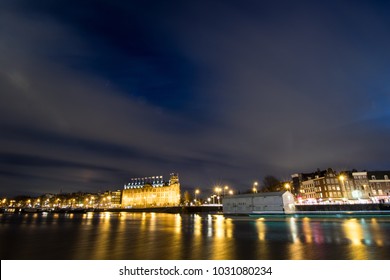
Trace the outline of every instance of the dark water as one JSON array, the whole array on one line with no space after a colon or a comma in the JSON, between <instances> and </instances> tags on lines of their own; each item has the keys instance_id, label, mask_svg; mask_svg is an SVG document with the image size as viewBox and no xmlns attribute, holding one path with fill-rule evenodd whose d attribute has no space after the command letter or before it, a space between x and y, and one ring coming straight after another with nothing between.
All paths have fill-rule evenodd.
<instances>
[{"instance_id":1,"label":"dark water","mask_svg":"<svg viewBox=\"0 0 390 280\"><path fill-rule=\"evenodd\" d=\"M54 259L58 260L69 259L103 259L140 259L144 260L157 259L206 259L269 259L273 260L286 259L364 259L390 260L390 216L367 216L345 217L332 216L316 217L293 217L275 216L259 218L243 217L225 217L221 215L190 215L151 213L91 213L87 214L40 214L0 215L0 259Z\"/></svg>"}]
</instances>

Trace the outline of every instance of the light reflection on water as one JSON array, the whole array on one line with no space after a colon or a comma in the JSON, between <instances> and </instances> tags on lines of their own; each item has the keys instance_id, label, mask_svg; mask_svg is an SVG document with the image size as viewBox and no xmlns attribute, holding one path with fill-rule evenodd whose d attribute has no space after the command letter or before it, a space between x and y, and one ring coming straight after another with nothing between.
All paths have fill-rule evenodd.
<instances>
[{"instance_id":1,"label":"light reflection on water","mask_svg":"<svg viewBox=\"0 0 390 280\"><path fill-rule=\"evenodd\" d=\"M365 216L345 217L329 216L325 217L281 216L266 216L257 218L247 217L226 217L222 215L198 214L187 215L155 213L107 213L69 214L48 214L0 215L0 258L5 259L390 259L390 216Z\"/></svg>"}]
</instances>

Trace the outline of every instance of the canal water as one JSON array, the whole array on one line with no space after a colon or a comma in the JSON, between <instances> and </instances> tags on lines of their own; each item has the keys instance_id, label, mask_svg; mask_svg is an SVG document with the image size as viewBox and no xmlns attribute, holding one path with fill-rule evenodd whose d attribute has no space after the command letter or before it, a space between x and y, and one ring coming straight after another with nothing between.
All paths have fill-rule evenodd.
<instances>
[{"instance_id":1,"label":"canal water","mask_svg":"<svg viewBox=\"0 0 390 280\"><path fill-rule=\"evenodd\" d=\"M240 260L264 259L271 260L386 260L390 259L390 216L369 215L347 216L338 215L318 216L281 216L274 215L258 217L230 216L207 214L119 213L103 213L71 214L0 214L0 259L30 260L35 259L75 260L136 260L162 260L166 259L181 260L212 260L216 259L229 260L233 259Z\"/></svg>"}]
</instances>

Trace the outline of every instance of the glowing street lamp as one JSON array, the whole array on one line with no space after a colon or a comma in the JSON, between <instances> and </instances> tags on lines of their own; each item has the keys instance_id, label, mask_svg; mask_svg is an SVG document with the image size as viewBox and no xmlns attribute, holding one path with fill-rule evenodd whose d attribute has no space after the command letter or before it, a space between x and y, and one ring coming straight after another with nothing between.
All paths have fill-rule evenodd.
<instances>
[{"instance_id":1,"label":"glowing street lamp","mask_svg":"<svg viewBox=\"0 0 390 280\"><path fill-rule=\"evenodd\" d=\"M215 191L217 195L216 194L218 201L217 199L219 205L219 194L221 193L222 189L223 188L217 187L216 186Z\"/></svg>"},{"instance_id":2,"label":"glowing street lamp","mask_svg":"<svg viewBox=\"0 0 390 280\"><path fill-rule=\"evenodd\" d=\"M285 183L285 185L284 185L286 190L290 190L291 187L289 183Z\"/></svg>"},{"instance_id":3,"label":"glowing street lamp","mask_svg":"<svg viewBox=\"0 0 390 280\"><path fill-rule=\"evenodd\" d=\"M223 194L224 197L225 193L226 192L227 192L229 188L227 185L225 187L224 185Z\"/></svg>"},{"instance_id":4,"label":"glowing street lamp","mask_svg":"<svg viewBox=\"0 0 390 280\"><path fill-rule=\"evenodd\" d=\"M258 183L256 180L253 184L253 192L256 193L257 193L257 189Z\"/></svg>"},{"instance_id":5,"label":"glowing street lamp","mask_svg":"<svg viewBox=\"0 0 390 280\"><path fill-rule=\"evenodd\" d=\"M195 202L197 198L197 194L201 193L200 192L199 189L196 189L195 192Z\"/></svg>"}]
</instances>

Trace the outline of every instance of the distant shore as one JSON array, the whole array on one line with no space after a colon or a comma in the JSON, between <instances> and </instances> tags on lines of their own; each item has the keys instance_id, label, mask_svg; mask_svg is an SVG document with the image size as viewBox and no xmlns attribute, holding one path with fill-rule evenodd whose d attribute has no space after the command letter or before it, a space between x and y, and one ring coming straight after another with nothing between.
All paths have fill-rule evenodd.
<instances>
[{"instance_id":1,"label":"distant shore","mask_svg":"<svg viewBox=\"0 0 390 280\"><path fill-rule=\"evenodd\" d=\"M30 208L1 208L1 213L15 214L22 213L75 213L91 213L112 212L116 213L123 212L141 212L168 213L179 214L204 213L223 214L223 207L220 205L209 205L207 206L184 206L162 207L140 208L56 208L52 209ZM357 214L363 214L372 213L390 215L390 203L385 203L383 204L320 204L304 205L300 204L295 206L296 211L290 214L311 214L315 215L320 214L346 214L350 213ZM251 212L243 215L253 215L282 214L284 212L276 213L264 211L265 212ZM234 215L234 213L224 213L230 215Z\"/></svg>"},{"instance_id":2,"label":"distant shore","mask_svg":"<svg viewBox=\"0 0 390 280\"><path fill-rule=\"evenodd\" d=\"M19 207L11 208L2 208L1 213L15 214L22 213L79 213L88 213L92 212L96 213L105 212L116 212L114 213L123 212L144 212L167 213L174 213L178 214L183 213L222 213L222 206L175 206L171 207L162 207L140 208L56 208L52 209L30 208L17 208Z\"/></svg>"}]
</instances>

